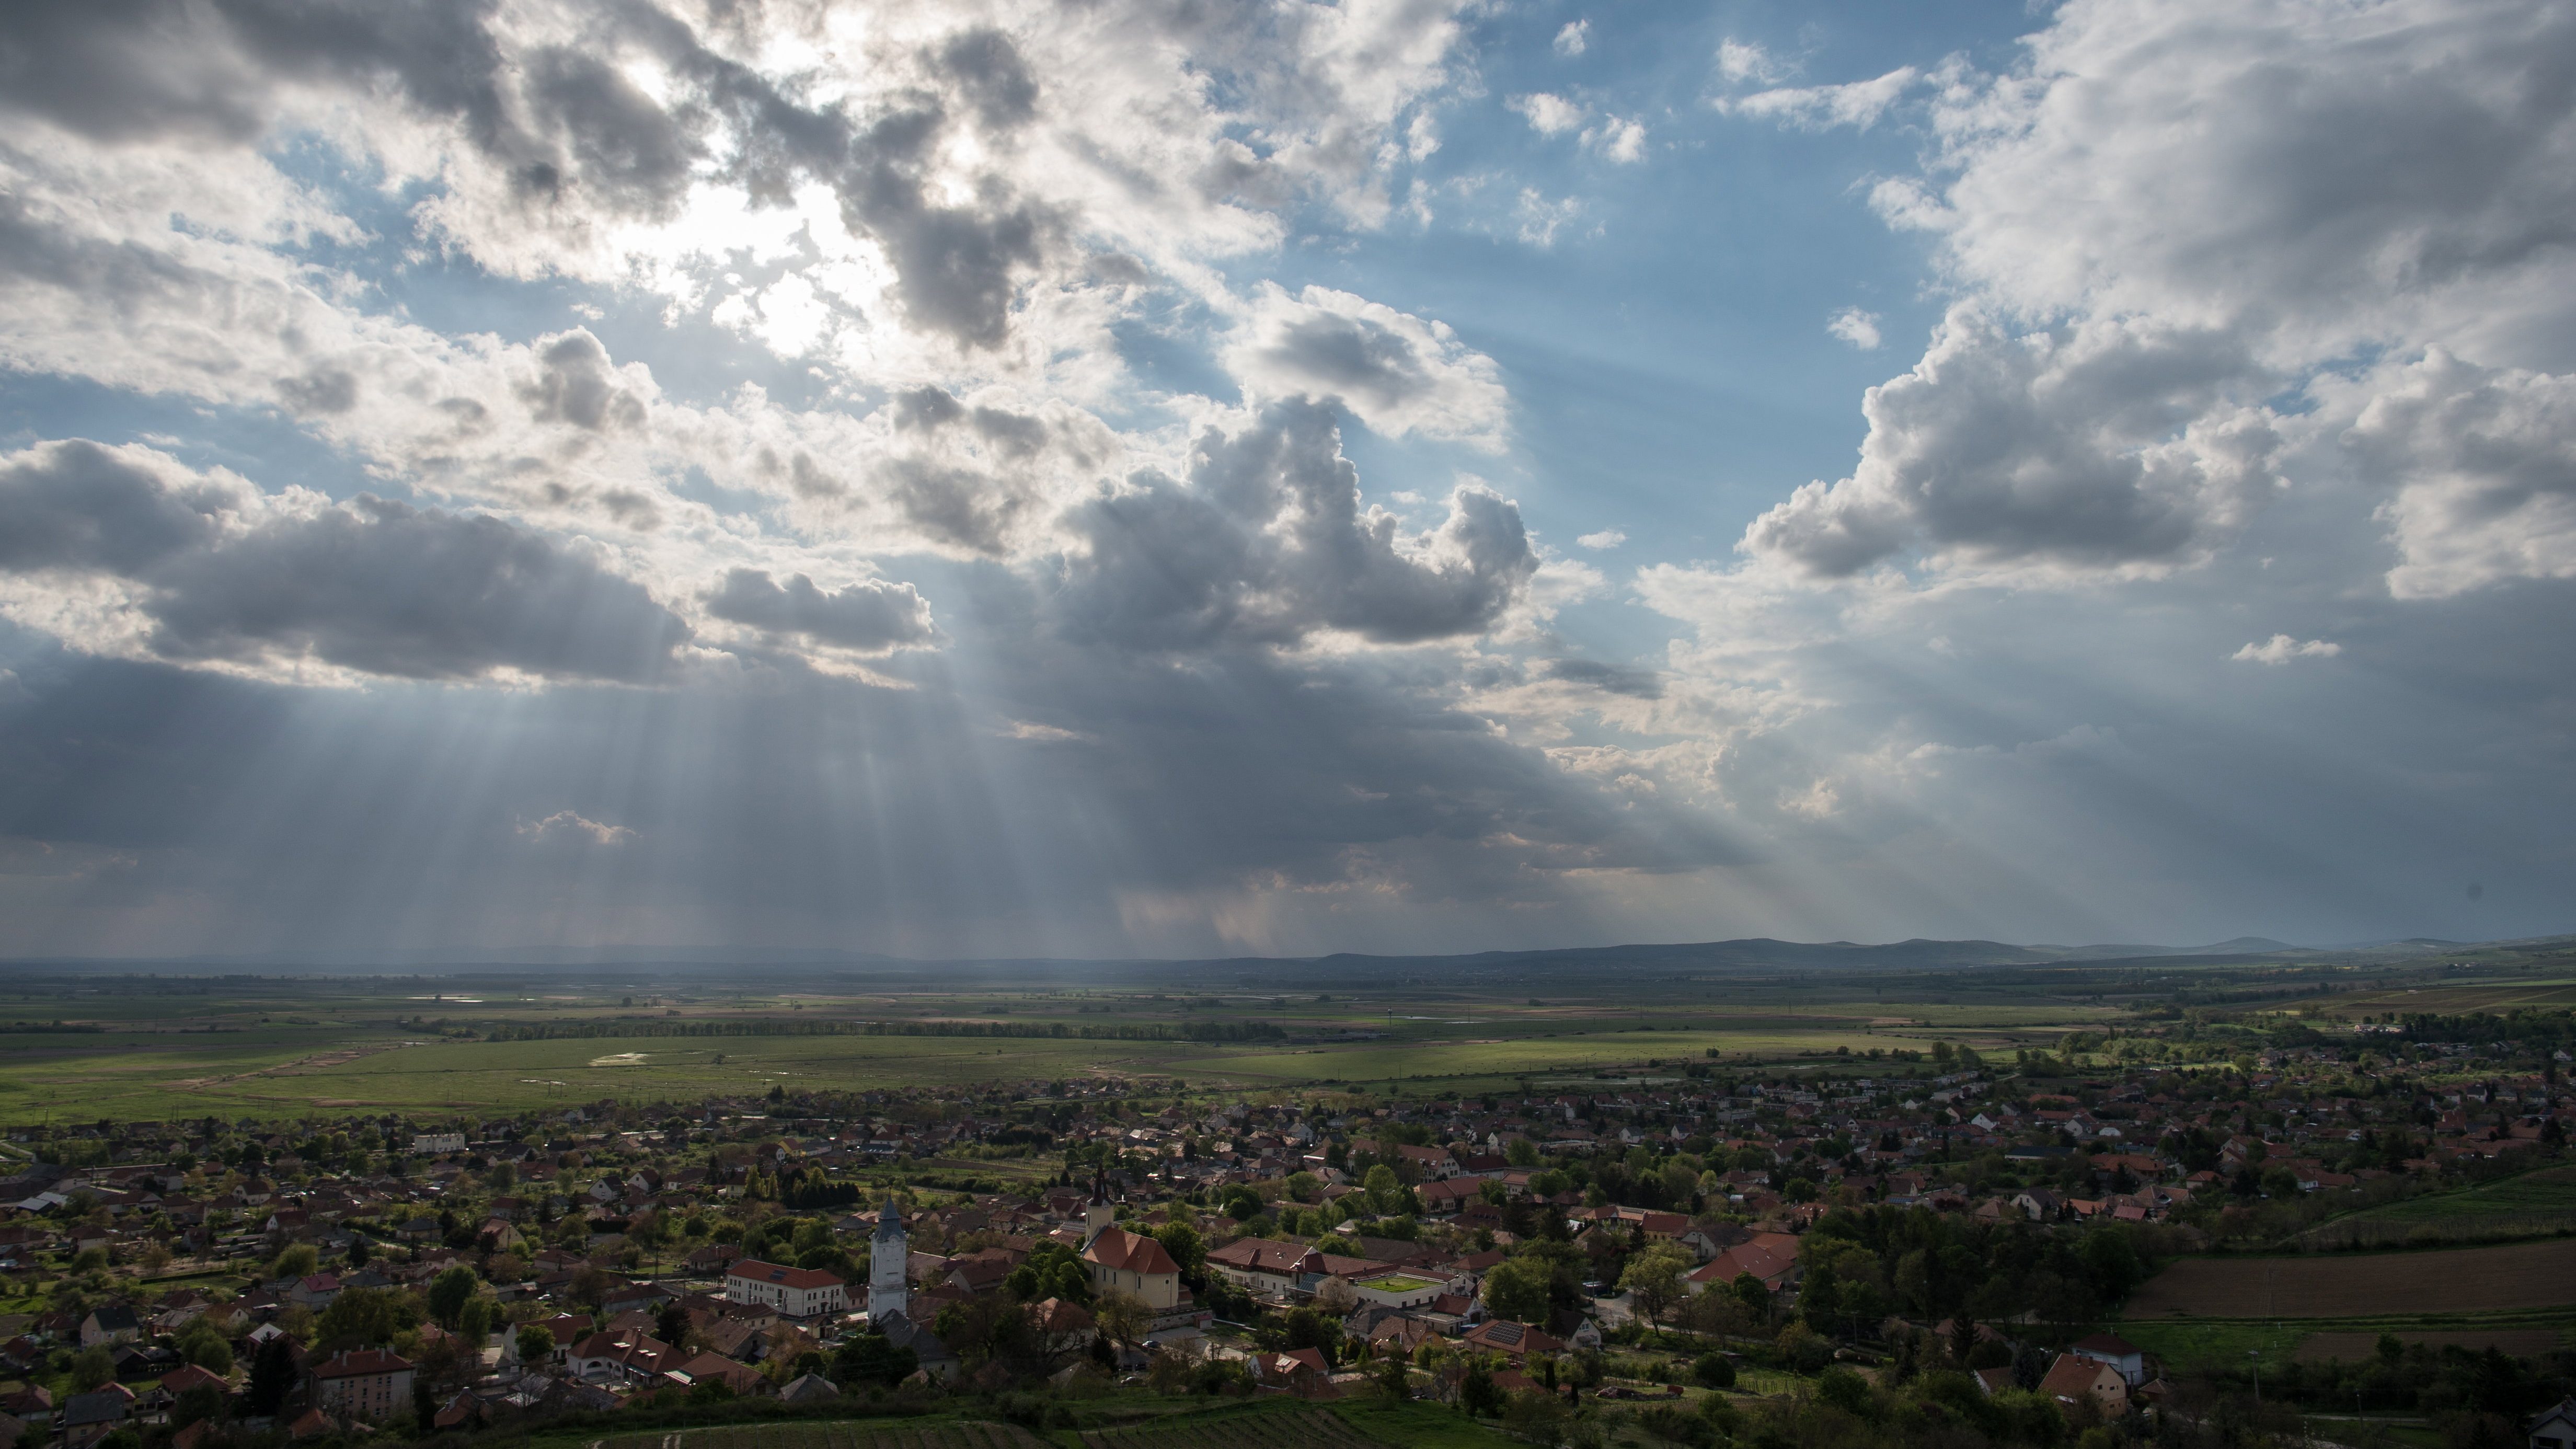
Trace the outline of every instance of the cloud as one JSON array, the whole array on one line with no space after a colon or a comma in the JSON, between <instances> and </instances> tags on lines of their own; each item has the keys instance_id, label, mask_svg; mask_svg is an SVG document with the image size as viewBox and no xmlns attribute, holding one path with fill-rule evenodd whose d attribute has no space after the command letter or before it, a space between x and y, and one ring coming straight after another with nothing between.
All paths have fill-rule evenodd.
<instances>
[{"instance_id":1,"label":"cloud","mask_svg":"<svg viewBox=\"0 0 2576 1449\"><path fill-rule=\"evenodd\" d=\"M1553 247L1560 230L1571 225L1583 214L1584 206L1580 199L1572 197L1550 202L1536 188L1524 188L1517 199L1514 214L1518 224L1517 234L1522 241L1543 250Z\"/></svg>"},{"instance_id":2,"label":"cloud","mask_svg":"<svg viewBox=\"0 0 2576 1449\"><path fill-rule=\"evenodd\" d=\"M518 825L517 834L538 841L560 837L578 837L600 846L622 846L636 839L637 832L627 827L604 824L589 819L571 810L563 810L542 819Z\"/></svg>"},{"instance_id":3,"label":"cloud","mask_svg":"<svg viewBox=\"0 0 2576 1449\"><path fill-rule=\"evenodd\" d=\"M1634 164L1643 160L1646 131L1642 124L1632 119L1606 117L1599 125L1585 129L1581 139L1585 145L1598 151L1609 160L1619 164Z\"/></svg>"},{"instance_id":4,"label":"cloud","mask_svg":"<svg viewBox=\"0 0 2576 1449\"><path fill-rule=\"evenodd\" d=\"M2342 653L2340 644L2322 640L2299 641L2287 634L2276 634L2267 641L2247 644L2230 656L2231 660L2278 666L2299 658L2332 658Z\"/></svg>"},{"instance_id":5,"label":"cloud","mask_svg":"<svg viewBox=\"0 0 2576 1449\"><path fill-rule=\"evenodd\" d=\"M1229 432L1211 428L1196 440L1185 479L1144 472L1071 515L1083 548L1068 560L1056 607L1059 627L1080 638L1157 651L1236 643L1292 645L1327 630L1384 644L1468 637L1494 627L1538 569L1516 506L1478 483L1453 488L1444 521L1426 533L1406 534L1394 514L1360 505L1357 469L1343 456L1330 412L1309 402L1274 403Z\"/></svg>"},{"instance_id":6,"label":"cloud","mask_svg":"<svg viewBox=\"0 0 2576 1449\"><path fill-rule=\"evenodd\" d=\"M1542 92L1512 97L1507 104L1526 119L1533 129L1544 135L1553 136L1574 130L1583 123L1586 111L1583 107L1551 93Z\"/></svg>"},{"instance_id":7,"label":"cloud","mask_svg":"<svg viewBox=\"0 0 2576 1449\"><path fill-rule=\"evenodd\" d=\"M1722 113L1776 121L1801 130L1822 130L1843 125L1867 130L1924 77L1910 65L1869 80L1822 86L1771 89L1738 96L1721 97L1712 102Z\"/></svg>"},{"instance_id":8,"label":"cloud","mask_svg":"<svg viewBox=\"0 0 2576 1449\"><path fill-rule=\"evenodd\" d=\"M1628 536L1624 531L1614 528L1581 535L1575 541L1582 547L1593 550L1606 550L1618 547L1627 541Z\"/></svg>"},{"instance_id":9,"label":"cloud","mask_svg":"<svg viewBox=\"0 0 2576 1449\"><path fill-rule=\"evenodd\" d=\"M1663 695L1663 681L1652 671L1599 660L1559 658L1546 661L1541 672L1550 679L1591 686L1607 693L1641 699L1657 699Z\"/></svg>"},{"instance_id":10,"label":"cloud","mask_svg":"<svg viewBox=\"0 0 2576 1449\"><path fill-rule=\"evenodd\" d=\"M2015 336L1972 309L1959 307L1939 325L1932 349L1911 373L1870 390L1863 408L1869 427L1856 473L1835 483L1811 483L1749 525L1740 548L1750 556L1784 558L1815 577L1846 577L1907 549L1923 548L1937 564L1963 568L2031 567L2156 573L2204 559L2274 486L2270 463L2278 442L2270 417L2254 407L2217 407L2249 368L2228 337L2101 321L2051 333Z\"/></svg>"},{"instance_id":11,"label":"cloud","mask_svg":"<svg viewBox=\"0 0 2576 1449\"><path fill-rule=\"evenodd\" d=\"M2386 576L2391 593L2405 599L2445 598L2514 578L2576 578L2576 377L2478 367L2433 348L2423 359L2385 374L2342 441L2366 474L2395 490L2378 514L2389 525L2402 559Z\"/></svg>"},{"instance_id":12,"label":"cloud","mask_svg":"<svg viewBox=\"0 0 2576 1449\"><path fill-rule=\"evenodd\" d=\"M1567 23L1556 34L1551 46L1560 57L1575 57L1584 54L1588 48L1589 20L1578 19Z\"/></svg>"},{"instance_id":13,"label":"cloud","mask_svg":"<svg viewBox=\"0 0 2576 1449\"><path fill-rule=\"evenodd\" d=\"M772 635L796 635L818 644L872 654L929 642L936 636L928 605L910 584L865 579L827 593L801 572L781 584L764 571L740 566L729 571L721 585L706 600L707 611L717 618L750 626Z\"/></svg>"},{"instance_id":14,"label":"cloud","mask_svg":"<svg viewBox=\"0 0 2576 1449\"><path fill-rule=\"evenodd\" d=\"M1493 362L1460 342L1449 328L1342 291L1311 285L1293 296L1275 285L1264 285L1226 358L1229 368L1255 392L1266 397L1305 396L1338 401L1374 431L1394 438L1416 433L1497 449L1508 418L1509 400Z\"/></svg>"},{"instance_id":15,"label":"cloud","mask_svg":"<svg viewBox=\"0 0 2576 1449\"><path fill-rule=\"evenodd\" d=\"M1876 350L1882 343L1878 315L1855 307L1845 307L1832 315L1827 324L1827 333L1863 351Z\"/></svg>"},{"instance_id":16,"label":"cloud","mask_svg":"<svg viewBox=\"0 0 2576 1449\"><path fill-rule=\"evenodd\" d=\"M1788 74L1788 68L1773 58L1765 48L1756 43L1740 41L1730 37L1722 41L1717 52L1717 70L1722 79L1732 84L1772 82Z\"/></svg>"},{"instance_id":17,"label":"cloud","mask_svg":"<svg viewBox=\"0 0 2576 1449\"><path fill-rule=\"evenodd\" d=\"M13 581L4 604L11 617L94 652L291 676L311 664L333 673L431 680L512 677L647 682L668 670L690 630L639 586L608 571L592 549L559 544L498 519L418 508L365 495L337 506L309 495L270 498L231 478L199 475L156 450L75 439L46 443L0 459L0 571Z\"/></svg>"}]
</instances>

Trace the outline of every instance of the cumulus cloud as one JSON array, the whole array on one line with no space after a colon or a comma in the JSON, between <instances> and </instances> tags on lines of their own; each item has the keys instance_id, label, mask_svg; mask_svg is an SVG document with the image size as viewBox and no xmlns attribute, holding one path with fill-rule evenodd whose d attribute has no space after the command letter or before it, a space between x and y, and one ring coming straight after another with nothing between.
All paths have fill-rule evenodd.
<instances>
[{"instance_id":1,"label":"cumulus cloud","mask_svg":"<svg viewBox=\"0 0 2576 1449\"><path fill-rule=\"evenodd\" d=\"M1348 293L1311 285L1296 295L1267 284L1226 356L1230 369L1254 391L1264 397L1305 396L1338 401L1373 430L1392 437L1416 433L1498 448L1508 413L1508 397L1492 361L1462 344L1445 324L1420 318Z\"/></svg>"},{"instance_id":2,"label":"cumulus cloud","mask_svg":"<svg viewBox=\"0 0 2576 1449\"><path fill-rule=\"evenodd\" d=\"M1586 113L1584 107L1551 93L1542 92L1512 97L1506 104L1526 119L1532 128L1541 134L1552 136L1574 130L1582 124Z\"/></svg>"},{"instance_id":3,"label":"cumulus cloud","mask_svg":"<svg viewBox=\"0 0 2576 1449\"><path fill-rule=\"evenodd\" d=\"M558 543L495 518L456 514L364 496L338 506L314 497L268 497L234 479L198 475L155 449L71 440L46 443L0 459L0 573L19 583L5 594L9 616L97 652L290 676L310 664L332 673L438 680L514 677L646 682L667 671L690 630L639 586L609 571L591 549Z\"/></svg>"},{"instance_id":4,"label":"cumulus cloud","mask_svg":"<svg viewBox=\"0 0 2576 1449\"><path fill-rule=\"evenodd\" d=\"M2246 363L2228 337L2104 321L2050 333L2015 336L1972 309L1958 308L1941 323L1932 349L1911 373L1870 390L1863 404L1869 427L1856 473L1835 483L1810 483L1752 523L1741 544L1746 554L1784 558L1816 577L1845 577L1912 547L1948 565L1987 568L2020 566L2158 572L2204 558L2275 484L2269 463L2278 441L2270 417L2255 407L2219 407L2229 383L2245 376Z\"/></svg>"},{"instance_id":5,"label":"cumulus cloud","mask_svg":"<svg viewBox=\"0 0 2576 1449\"><path fill-rule=\"evenodd\" d=\"M1361 504L1357 469L1342 455L1332 415L1312 402L1275 403L1230 431L1210 428L1194 444L1185 478L1143 472L1072 515L1083 551L1068 559L1057 607L1060 627L1078 637L1149 650L1200 648L1221 642L1293 645L1322 630L1383 643L1409 643L1473 635L1494 627L1538 569L1516 505L1481 485L1463 482L1451 492L1446 519L1428 532L1407 535L1395 514Z\"/></svg>"},{"instance_id":6,"label":"cumulus cloud","mask_svg":"<svg viewBox=\"0 0 2576 1449\"><path fill-rule=\"evenodd\" d=\"M1567 23L1557 33L1551 46L1558 55L1566 57L1581 56L1588 48L1589 20L1578 19Z\"/></svg>"},{"instance_id":7,"label":"cumulus cloud","mask_svg":"<svg viewBox=\"0 0 2576 1449\"><path fill-rule=\"evenodd\" d=\"M1618 547L1627 541L1628 536L1624 531L1613 528L1577 536L1576 542L1582 547L1593 550L1606 550Z\"/></svg>"},{"instance_id":8,"label":"cumulus cloud","mask_svg":"<svg viewBox=\"0 0 2576 1449\"><path fill-rule=\"evenodd\" d=\"M896 648L927 643L936 636L928 604L910 584L865 579L827 592L803 574L794 574L782 585L763 570L739 567L729 571L721 585L705 600L709 615L776 635L796 635L817 643L864 653L882 653Z\"/></svg>"},{"instance_id":9,"label":"cumulus cloud","mask_svg":"<svg viewBox=\"0 0 2576 1449\"><path fill-rule=\"evenodd\" d=\"M2390 527L2402 559L2387 575L2388 588L2401 599L2443 598L2512 578L2576 578L2576 376L2476 367L2439 349L2385 378L2344 437L2345 444L2368 475L2395 489L2379 513Z\"/></svg>"},{"instance_id":10,"label":"cumulus cloud","mask_svg":"<svg viewBox=\"0 0 2576 1449\"><path fill-rule=\"evenodd\" d=\"M2257 663L2274 666L2283 665L2300 658L2332 658L2341 654L2341 645L2323 640L2300 641L2283 632L2259 643L2248 643L2230 656L2232 661Z\"/></svg>"},{"instance_id":11,"label":"cumulus cloud","mask_svg":"<svg viewBox=\"0 0 2576 1449\"><path fill-rule=\"evenodd\" d=\"M1827 324L1827 333L1863 351L1876 350L1882 343L1878 315L1855 307L1846 307L1833 314Z\"/></svg>"}]
</instances>

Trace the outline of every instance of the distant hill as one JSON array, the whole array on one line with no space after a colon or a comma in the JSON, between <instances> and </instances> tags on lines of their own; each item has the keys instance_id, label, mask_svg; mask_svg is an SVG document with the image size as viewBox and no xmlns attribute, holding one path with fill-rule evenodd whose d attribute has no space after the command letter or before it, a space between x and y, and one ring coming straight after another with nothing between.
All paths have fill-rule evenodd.
<instances>
[{"instance_id":1,"label":"distant hill","mask_svg":"<svg viewBox=\"0 0 2576 1449\"><path fill-rule=\"evenodd\" d=\"M1890 943L1798 942L1766 938L1431 955L1334 954L1312 957L930 960L818 949L630 946L519 950L498 948L141 959L55 958L0 961L0 969L85 974L130 972L305 974L552 975L629 979L729 965L776 977L815 975L858 976L889 982L917 979L987 987L1014 980L1071 975L1172 985L1217 974L1257 986L1261 974L1294 971L1304 979L1413 980L1456 974L1547 975L1586 971L1644 974L1785 971L1896 971L2161 961L2210 963L2353 956L2387 960L2466 950L2564 949L2575 937L2546 937L2477 944L2419 938L2310 949L2255 935L2200 946L2012 944L1994 941L1912 939Z\"/></svg>"}]
</instances>

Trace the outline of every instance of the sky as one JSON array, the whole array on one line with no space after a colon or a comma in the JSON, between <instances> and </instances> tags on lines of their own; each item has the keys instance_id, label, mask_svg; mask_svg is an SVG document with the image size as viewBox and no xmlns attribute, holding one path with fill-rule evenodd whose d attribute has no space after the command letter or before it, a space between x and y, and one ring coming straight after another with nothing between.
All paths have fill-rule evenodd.
<instances>
[{"instance_id":1,"label":"sky","mask_svg":"<svg viewBox=\"0 0 2576 1449\"><path fill-rule=\"evenodd\" d=\"M1741 937L2201 943L2252 933L2309 944L2576 931L2576 9L2534 0L2072 0L2056 5L1474 0L36 0L0 29L0 956L181 956L713 946L966 957L1448 952Z\"/></svg>"}]
</instances>

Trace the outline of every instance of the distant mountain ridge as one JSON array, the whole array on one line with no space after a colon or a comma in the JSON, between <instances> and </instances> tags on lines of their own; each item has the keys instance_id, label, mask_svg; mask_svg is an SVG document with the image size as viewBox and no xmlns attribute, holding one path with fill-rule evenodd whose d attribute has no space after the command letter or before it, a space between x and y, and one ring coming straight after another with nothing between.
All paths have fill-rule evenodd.
<instances>
[{"instance_id":1,"label":"distant mountain ridge","mask_svg":"<svg viewBox=\"0 0 2576 1449\"><path fill-rule=\"evenodd\" d=\"M2543 944L2576 938L2543 937L2478 944L2416 938L2311 948L2255 935L2200 946L2011 944L1998 941L1914 939L1887 943L1797 942L1764 937L1690 943L1643 943L1436 955L1333 954L1300 957L923 959L824 949L612 946L523 950L501 948L143 958L50 957L0 960L0 969L111 972L487 975L535 971L658 973L719 965L759 968L781 974L862 974L895 977L918 971L940 977L991 979L1008 973L1079 972L1163 981L1202 972L1256 973L1297 967L1324 976L1391 977L1474 971L1603 969L1646 972L1782 970L1932 970L2128 961L2304 959L2345 951L2404 957L2485 946Z\"/></svg>"}]
</instances>

